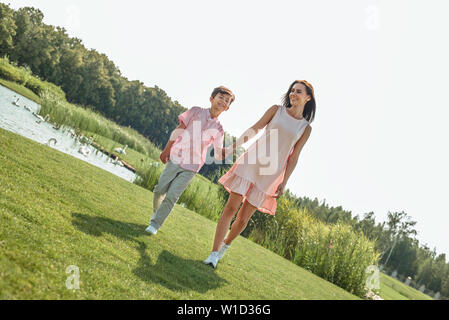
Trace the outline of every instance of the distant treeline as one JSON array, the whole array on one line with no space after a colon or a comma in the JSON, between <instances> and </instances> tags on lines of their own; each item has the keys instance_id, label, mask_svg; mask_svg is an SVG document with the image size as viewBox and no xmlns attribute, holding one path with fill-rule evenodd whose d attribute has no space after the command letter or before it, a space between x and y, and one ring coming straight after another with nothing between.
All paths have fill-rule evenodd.
<instances>
[{"instance_id":1,"label":"distant treeline","mask_svg":"<svg viewBox=\"0 0 449 320\"><path fill-rule=\"evenodd\" d=\"M159 87L146 87L142 82L128 80L105 54L85 48L80 39L69 37L64 28L43 24L43 13L38 9L27 7L16 10L11 9L8 5L0 3L0 57L6 56L12 64L30 70L41 79L55 85L55 91L59 90L69 102L91 108L120 125L133 128L159 147L163 147L169 138L169 134L178 124L177 116L187 109L172 99ZM316 199L300 198L288 192L284 196L294 208L305 209L317 218L329 224L346 223L376 242L376 249L383 253L380 262L389 273L397 269L399 279L405 280L409 276L413 279L411 284L418 288L424 285L429 294L439 292L444 297L449 297L449 265L444 254L439 255L425 245L421 247L416 239L415 223L405 212L389 213L388 222L376 223L372 212L366 214L361 218L339 207L329 207L325 202L321 203ZM215 182L229 169L230 165L205 165L200 173ZM254 223L247 228L246 235L250 234L252 226L262 225L266 217L258 212L254 218ZM8 73L8 68L0 68L0 77L17 82L12 73ZM39 81L28 82L26 86L39 95ZM235 138L227 135L226 139L230 141Z\"/></svg>"},{"instance_id":2,"label":"distant treeline","mask_svg":"<svg viewBox=\"0 0 449 320\"><path fill-rule=\"evenodd\" d=\"M146 87L139 81L130 81L122 75L120 71L109 58L93 49L89 50L83 45L80 39L69 37L63 28L50 26L43 23L43 13L37 9L26 7L15 11L1 3L0 10L0 55L9 57L10 61L17 62L19 66L28 66L33 73L42 79L60 86L65 93L69 102L90 107L106 116L120 125L133 127L160 147L166 143L169 132L177 126L177 115L186 110L177 102L170 99L164 91L156 86L152 88Z\"/></svg>"},{"instance_id":3,"label":"distant treeline","mask_svg":"<svg viewBox=\"0 0 449 320\"><path fill-rule=\"evenodd\" d=\"M344 222L350 225L357 231L361 231L369 239L375 241L375 249L381 253L379 264L387 274L397 273L396 277L405 283L410 276L410 286L422 290L433 297L439 292L441 299L449 299L449 263L446 263L446 254L437 254L435 247L433 250L426 245L420 245L416 238L417 232L415 228L417 223L406 212L388 212L387 222L377 223L373 212L365 213L362 218L357 215L353 218L350 211L346 211L340 207L331 207L324 202L320 203L318 199L300 198L288 192L285 197L291 201L293 208L306 209L319 219L330 224L336 224Z\"/></svg>"},{"instance_id":4,"label":"distant treeline","mask_svg":"<svg viewBox=\"0 0 449 320\"><path fill-rule=\"evenodd\" d=\"M30 7L26 7L15 10L4 4L0 4L0 56L7 56L11 62L28 68L41 79L57 85L65 92L67 101L73 103L89 107L120 125L133 128L147 138L156 145L163 148L168 140L170 132L178 126L177 116L187 109L171 99L160 87L147 87L140 81L131 81L124 77L116 65L104 54L100 53L93 49L89 50L85 47L80 39L69 37L64 28L43 24L44 15L40 10ZM215 179L223 172L229 169L230 165L220 164L213 164L202 169L201 173L211 179ZM232 141L232 137L226 133L226 141Z\"/></svg>"}]
</instances>

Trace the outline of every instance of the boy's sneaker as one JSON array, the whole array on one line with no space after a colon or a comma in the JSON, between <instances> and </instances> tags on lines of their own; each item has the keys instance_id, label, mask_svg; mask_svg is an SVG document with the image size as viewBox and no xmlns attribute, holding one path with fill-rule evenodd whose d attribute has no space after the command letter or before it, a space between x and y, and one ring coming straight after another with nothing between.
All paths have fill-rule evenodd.
<instances>
[{"instance_id":1,"label":"boy's sneaker","mask_svg":"<svg viewBox=\"0 0 449 320\"><path fill-rule=\"evenodd\" d=\"M219 259L218 258L218 252L212 252L209 256L204 262L205 264L210 265L215 269L217 265Z\"/></svg>"},{"instance_id":2,"label":"boy's sneaker","mask_svg":"<svg viewBox=\"0 0 449 320\"><path fill-rule=\"evenodd\" d=\"M145 231L148 233L155 235L157 234L157 229L156 229L150 225L151 226L147 227Z\"/></svg>"},{"instance_id":3,"label":"boy's sneaker","mask_svg":"<svg viewBox=\"0 0 449 320\"><path fill-rule=\"evenodd\" d=\"M221 260L225 254L226 252L230 247L230 245L227 245L223 242L221 247L219 251L218 252L218 260Z\"/></svg>"}]
</instances>

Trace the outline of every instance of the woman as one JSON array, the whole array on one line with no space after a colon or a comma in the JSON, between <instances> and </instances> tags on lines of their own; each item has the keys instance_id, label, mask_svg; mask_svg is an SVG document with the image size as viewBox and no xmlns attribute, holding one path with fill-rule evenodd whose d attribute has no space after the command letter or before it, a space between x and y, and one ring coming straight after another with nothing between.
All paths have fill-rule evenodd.
<instances>
[{"instance_id":1,"label":"woman","mask_svg":"<svg viewBox=\"0 0 449 320\"><path fill-rule=\"evenodd\" d=\"M316 107L313 85L304 80L297 80L292 83L284 97L282 106L276 105L270 108L258 122L244 133L236 142L233 147L235 149L256 136L259 131L266 127L264 134L238 159L234 165L219 181L230 194L229 198L217 226L212 252L204 262L216 268L218 261L222 258L234 239L245 229L252 215L257 210L275 216L276 206L276 199L282 195L289 178L296 166L300 152L309 138L312 130L310 124L314 119ZM233 218L242 203L240 209L229 233L225 239L226 234Z\"/></svg>"}]
</instances>

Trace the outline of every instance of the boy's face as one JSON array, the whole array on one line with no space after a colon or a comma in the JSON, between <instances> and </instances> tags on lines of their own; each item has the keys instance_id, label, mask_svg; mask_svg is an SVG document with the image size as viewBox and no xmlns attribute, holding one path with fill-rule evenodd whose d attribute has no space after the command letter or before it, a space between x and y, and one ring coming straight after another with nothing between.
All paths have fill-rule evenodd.
<instances>
[{"instance_id":1,"label":"boy's face","mask_svg":"<svg viewBox=\"0 0 449 320\"><path fill-rule=\"evenodd\" d=\"M211 109L218 115L222 113L223 111L227 111L228 110L232 100L232 97L228 94L223 93L219 93L213 98L212 96L210 99L211 105Z\"/></svg>"}]
</instances>

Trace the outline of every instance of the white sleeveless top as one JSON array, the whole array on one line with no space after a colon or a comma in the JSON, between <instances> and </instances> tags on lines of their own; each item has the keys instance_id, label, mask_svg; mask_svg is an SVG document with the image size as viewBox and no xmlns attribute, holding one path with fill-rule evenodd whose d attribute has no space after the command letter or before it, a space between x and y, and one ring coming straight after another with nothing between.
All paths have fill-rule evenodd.
<instances>
[{"instance_id":1,"label":"white sleeveless top","mask_svg":"<svg viewBox=\"0 0 449 320\"><path fill-rule=\"evenodd\" d=\"M305 118L299 120L291 116L283 106L278 106L278 110L260 138L253 143L248 149L236 162L226 175L225 175L218 181L230 192L235 192L241 194L253 205L257 207L259 211L275 215L276 203L274 196L279 184L283 181L288 159L292 152L295 145L303 134L309 123Z\"/></svg>"}]
</instances>

